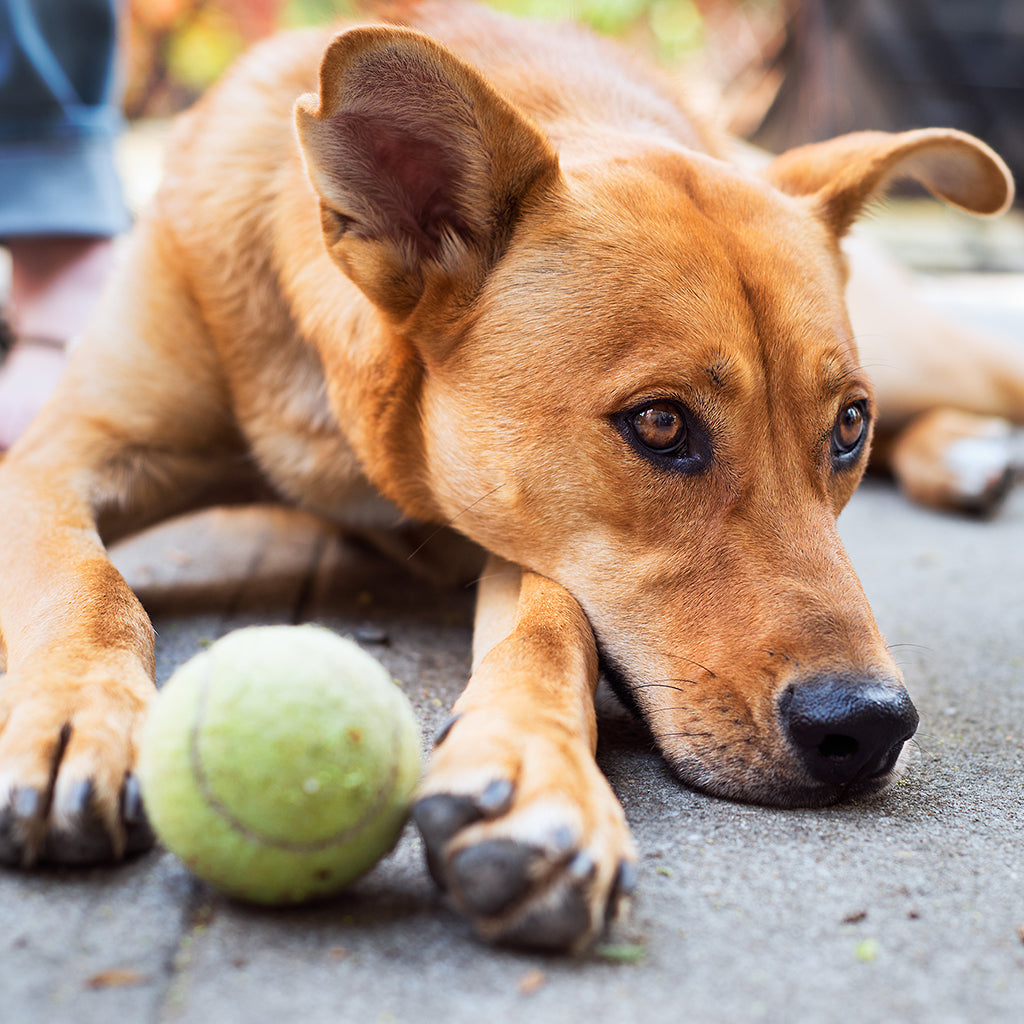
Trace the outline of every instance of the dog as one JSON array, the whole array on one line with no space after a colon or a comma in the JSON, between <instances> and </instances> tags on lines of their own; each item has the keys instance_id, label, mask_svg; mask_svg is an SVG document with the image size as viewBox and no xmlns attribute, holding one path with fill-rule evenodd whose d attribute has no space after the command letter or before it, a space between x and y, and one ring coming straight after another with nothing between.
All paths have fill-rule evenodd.
<instances>
[{"instance_id":1,"label":"dog","mask_svg":"<svg viewBox=\"0 0 1024 1024\"><path fill-rule=\"evenodd\" d=\"M913 176L942 199L984 216L1006 209L1014 187L1003 161L979 140L950 129L855 134L793 150L753 169L692 115L667 80L585 30L523 22L461 3L417 3L387 18L328 32L300 31L259 46L181 120L154 207L137 222L122 266L53 400L0 465L0 621L7 666L0 694L0 852L12 864L114 860L151 842L134 773L139 728L154 692L152 626L102 546L170 515L219 502L275 498L355 529L446 524L484 551L470 680L436 746L413 811L433 877L486 939L557 949L585 947L633 888L636 853L621 807L596 764L595 686L601 669L684 783L713 795L782 806L821 805L885 790L919 719L837 534L836 518L862 478L876 426L907 488L936 505L987 501L1004 481L942 469L948 447L1024 417L1024 374L976 366L970 379L954 369L876 398L843 300L848 269L839 244L865 205L896 177Z\"/></svg>"}]
</instances>

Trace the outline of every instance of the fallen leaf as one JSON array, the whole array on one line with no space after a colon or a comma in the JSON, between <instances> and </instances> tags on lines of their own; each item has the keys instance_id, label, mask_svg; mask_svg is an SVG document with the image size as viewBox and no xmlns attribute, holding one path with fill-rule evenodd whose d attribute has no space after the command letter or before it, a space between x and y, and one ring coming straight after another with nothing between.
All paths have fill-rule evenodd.
<instances>
[{"instance_id":1,"label":"fallen leaf","mask_svg":"<svg viewBox=\"0 0 1024 1024\"><path fill-rule=\"evenodd\" d=\"M639 943L624 943L605 943L595 948L595 956L610 963L638 963L646 956L646 947Z\"/></svg>"},{"instance_id":2,"label":"fallen leaf","mask_svg":"<svg viewBox=\"0 0 1024 1024\"><path fill-rule=\"evenodd\" d=\"M87 979L86 984L88 988L96 990L110 988L116 988L129 987L146 983L147 979L140 971L130 968L112 968L98 973Z\"/></svg>"},{"instance_id":3,"label":"fallen leaf","mask_svg":"<svg viewBox=\"0 0 1024 1024\"><path fill-rule=\"evenodd\" d=\"M855 949L855 954L857 959L863 962L872 962L877 959L879 949L879 945L877 941L873 939L865 939L858 943Z\"/></svg>"},{"instance_id":4,"label":"fallen leaf","mask_svg":"<svg viewBox=\"0 0 1024 1024\"><path fill-rule=\"evenodd\" d=\"M518 988L521 995L530 995L538 991L546 982L546 976L544 972L538 969L531 969L521 978Z\"/></svg>"}]
</instances>

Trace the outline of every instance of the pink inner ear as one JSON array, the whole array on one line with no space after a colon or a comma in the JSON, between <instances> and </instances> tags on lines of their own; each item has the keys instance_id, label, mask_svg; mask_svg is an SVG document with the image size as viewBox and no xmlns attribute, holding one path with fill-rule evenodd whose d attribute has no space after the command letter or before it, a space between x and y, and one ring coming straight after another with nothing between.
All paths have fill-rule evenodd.
<instances>
[{"instance_id":1,"label":"pink inner ear","mask_svg":"<svg viewBox=\"0 0 1024 1024\"><path fill-rule=\"evenodd\" d=\"M462 176L456 163L441 143L404 130L392 121L370 115L341 112L329 118L332 135L338 141L331 154L334 174L344 193L362 196L360 205L366 212L366 218L358 217L356 231L372 236L384 235L398 239L412 240L425 256L435 255L446 233L469 237L469 226L461 215L456 198L462 190Z\"/></svg>"}]
</instances>

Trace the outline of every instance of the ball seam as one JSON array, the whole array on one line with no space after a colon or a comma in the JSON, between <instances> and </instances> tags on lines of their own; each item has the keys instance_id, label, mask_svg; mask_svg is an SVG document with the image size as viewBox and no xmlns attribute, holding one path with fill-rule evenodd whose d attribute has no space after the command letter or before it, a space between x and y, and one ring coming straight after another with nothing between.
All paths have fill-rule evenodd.
<instances>
[{"instance_id":1,"label":"ball seam","mask_svg":"<svg viewBox=\"0 0 1024 1024\"><path fill-rule=\"evenodd\" d=\"M399 758L393 758L385 782L376 792L374 802L356 822L339 832L320 840L303 841L282 839L264 834L239 820L215 793L203 765L200 747L200 731L203 724L212 686L215 652L209 651L207 659L207 670L200 681L196 714L189 735L189 759L196 786L211 810L231 827L247 838L266 846L294 853L314 853L347 843L376 817L393 792L399 771ZM398 750L400 734L400 723L396 717L392 725L392 750Z\"/></svg>"}]
</instances>

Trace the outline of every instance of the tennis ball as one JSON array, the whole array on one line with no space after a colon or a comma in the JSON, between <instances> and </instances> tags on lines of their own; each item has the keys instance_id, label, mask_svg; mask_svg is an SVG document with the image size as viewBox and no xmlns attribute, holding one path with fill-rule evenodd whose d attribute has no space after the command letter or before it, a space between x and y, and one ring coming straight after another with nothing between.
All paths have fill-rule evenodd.
<instances>
[{"instance_id":1,"label":"tennis ball","mask_svg":"<svg viewBox=\"0 0 1024 1024\"><path fill-rule=\"evenodd\" d=\"M158 837L193 873L229 895L267 904L293 903L335 892L367 871L396 844L421 770L419 732L409 701L379 663L353 643L317 626L256 626L233 631L180 667L159 693L143 729L138 770L145 806Z\"/></svg>"}]
</instances>

